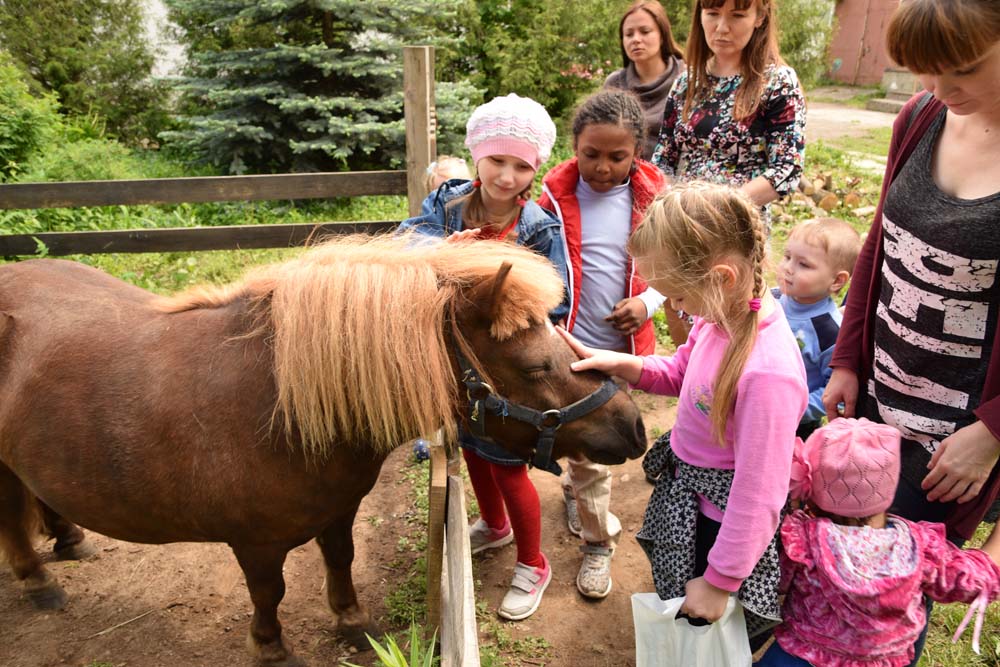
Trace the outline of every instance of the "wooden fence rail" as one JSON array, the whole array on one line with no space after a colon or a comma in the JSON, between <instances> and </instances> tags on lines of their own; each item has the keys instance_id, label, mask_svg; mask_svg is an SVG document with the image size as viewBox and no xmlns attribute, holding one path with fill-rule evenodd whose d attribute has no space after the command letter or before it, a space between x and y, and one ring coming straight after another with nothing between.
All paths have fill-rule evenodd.
<instances>
[{"instance_id":1,"label":"wooden fence rail","mask_svg":"<svg viewBox=\"0 0 1000 667\"><path fill-rule=\"evenodd\" d=\"M192 203L235 201L284 200L380 195L407 195L407 175L405 171L367 171L295 174L206 177L46 183L20 183L0 185L0 209L34 209L45 208Z\"/></svg>"},{"instance_id":2,"label":"wooden fence rail","mask_svg":"<svg viewBox=\"0 0 1000 667\"><path fill-rule=\"evenodd\" d=\"M44 255L59 256L77 254L168 252L291 247L334 234L388 232L398 225L399 221L357 221L347 222L279 224L181 228L155 228L112 231L76 232L54 232L0 236L0 256L35 255L44 247Z\"/></svg>"}]
</instances>

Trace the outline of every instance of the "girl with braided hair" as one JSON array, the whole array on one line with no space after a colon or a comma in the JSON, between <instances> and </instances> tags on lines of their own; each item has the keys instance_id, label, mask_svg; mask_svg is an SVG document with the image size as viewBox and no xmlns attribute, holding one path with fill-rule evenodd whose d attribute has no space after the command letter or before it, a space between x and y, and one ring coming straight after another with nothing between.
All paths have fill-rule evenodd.
<instances>
[{"instance_id":1,"label":"girl with braided hair","mask_svg":"<svg viewBox=\"0 0 1000 667\"><path fill-rule=\"evenodd\" d=\"M714 621L722 616L730 595L735 594L744 607L752 646L761 646L772 626L779 622L777 530L788 492L795 431L808 399L805 370L791 328L764 283L766 233L759 208L745 194L723 185L693 183L678 185L656 197L627 245L642 277L672 300L672 307L695 315L689 340L671 357L631 355L589 348L563 332L582 360L573 364L573 370L597 369L619 376L643 391L679 397L673 432L660 438L645 458L644 469L658 478L637 538L651 561L657 594L664 599L687 596L681 610L690 617Z\"/></svg>"}]
</instances>

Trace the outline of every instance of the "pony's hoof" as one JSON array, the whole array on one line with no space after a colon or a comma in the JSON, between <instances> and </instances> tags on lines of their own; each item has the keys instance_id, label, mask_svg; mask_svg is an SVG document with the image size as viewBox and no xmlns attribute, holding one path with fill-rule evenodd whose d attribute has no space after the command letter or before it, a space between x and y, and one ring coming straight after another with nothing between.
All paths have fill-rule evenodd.
<instances>
[{"instance_id":1,"label":"pony's hoof","mask_svg":"<svg viewBox=\"0 0 1000 667\"><path fill-rule=\"evenodd\" d=\"M69 545L59 548L54 548L55 557L59 560L85 560L95 557L98 553L96 548L87 540L83 540L75 544Z\"/></svg>"},{"instance_id":2,"label":"pony's hoof","mask_svg":"<svg viewBox=\"0 0 1000 667\"><path fill-rule=\"evenodd\" d=\"M255 656L258 667L306 667L306 663L286 648L280 639L266 644L259 643L249 634L247 640L248 649Z\"/></svg>"},{"instance_id":3,"label":"pony's hoof","mask_svg":"<svg viewBox=\"0 0 1000 667\"><path fill-rule=\"evenodd\" d=\"M50 582L36 587L30 586L26 587L25 593L36 609L49 611L62 609L67 605L68 597L64 590L56 582Z\"/></svg>"},{"instance_id":4,"label":"pony's hoof","mask_svg":"<svg viewBox=\"0 0 1000 667\"><path fill-rule=\"evenodd\" d=\"M287 654L284 659L273 661L268 661L258 660L259 667L307 667L307 663L303 660L292 654Z\"/></svg>"},{"instance_id":5,"label":"pony's hoof","mask_svg":"<svg viewBox=\"0 0 1000 667\"><path fill-rule=\"evenodd\" d=\"M350 625L340 624L338 627L338 633L341 639L349 645L361 651L373 649L367 636L376 637L380 636L379 630L377 626L370 622L365 624L355 625Z\"/></svg>"}]
</instances>

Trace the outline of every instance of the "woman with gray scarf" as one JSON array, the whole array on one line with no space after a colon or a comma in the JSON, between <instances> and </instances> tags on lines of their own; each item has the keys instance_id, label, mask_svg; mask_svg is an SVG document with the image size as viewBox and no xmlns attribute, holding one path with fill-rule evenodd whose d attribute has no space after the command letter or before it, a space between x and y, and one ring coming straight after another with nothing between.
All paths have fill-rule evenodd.
<instances>
[{"instance_id":1,"label":"woman with gray scarf","mask_svg":"<svg viewBox=\"0 0 1000 667\"><path fill-rule=\"evenodd\" d=\"M684 69L681 50L674 40L668 18L660 2L653 0L639 0L630 6L620 22L619 31L624 67L612 73L605 82L604 87L628 90L637 95L645 115L647 132L642 152L642 159L650 160L662 125L666 98L675 79Z\"/></svg>"}]
</instances>

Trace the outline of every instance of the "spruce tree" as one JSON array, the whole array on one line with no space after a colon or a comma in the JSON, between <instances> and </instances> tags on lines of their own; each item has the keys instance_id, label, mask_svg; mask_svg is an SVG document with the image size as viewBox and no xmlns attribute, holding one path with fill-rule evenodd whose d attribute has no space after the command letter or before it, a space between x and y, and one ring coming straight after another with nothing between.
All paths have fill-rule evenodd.
<instances>
[{"instance_id":1,"label":"spruce tree","mask_svg":"<svg viewBox=\"0 0 1000 667\"><path fill-rule=\"evenodd\" d=\"M232 173L398 167L405 158L403 107L402 45L433 42L437 24L452 17L459 0L265 0L166 0L172 18L181 28L181 41L189 44L189 72L179 85L187 95L186 129L162 134L167 142ZM447 151L481 94L469 84L443 84L437 87L439 134Z\"/></svg>"},{"instance_id":2,"label":"spruce tree","mask_svg":"<svg viewBox=\"0 0 1000 667\"><path fill-rule=\"evenodd\" d=\"M150 137L165 124L165 91L152 77L154 54L145 34L143 11L138 0L0 0L0 47L9 53L17 67L26 73L35 93L54 92L64 113L72 115L90 115L118 138L131 141Z\"/></svg>"}]
</instances>

